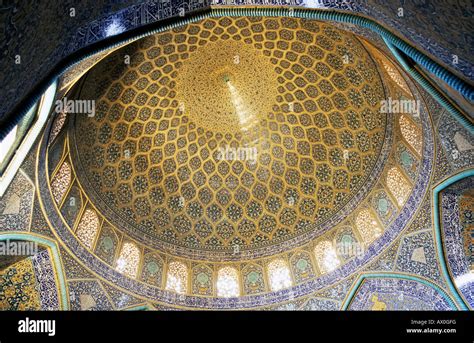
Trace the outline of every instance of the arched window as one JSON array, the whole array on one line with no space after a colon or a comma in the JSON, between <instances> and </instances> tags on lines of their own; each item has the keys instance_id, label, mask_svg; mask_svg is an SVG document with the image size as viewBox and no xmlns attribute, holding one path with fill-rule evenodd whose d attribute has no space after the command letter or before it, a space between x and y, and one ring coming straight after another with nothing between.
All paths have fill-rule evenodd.
<instances>
[{"instance_id":1,"label":"arched window","mask_svg":"<svg viewBox=\"0 0 474 343\"><path fill-rule=\"evenodd\" d=\"M382 63L385 69L394 82L404 91L409 94L411 94L411 93L405 81L402 77L399 72L383 59L382 58Z\"/></svg>"},{"instance_id":2,"label":"arched window","mask_svg":"<svg viewBox=\"0 0 474 343\"><path fill-rule=\"evenodd\" d=\"M169 264L168 268L166 284L166 289L178 293L182 294L186 293L187 289L187 282L188 276L187 267L183 263L179 262L173 262Z\"/></svg>"},{"instance_id":3,"label":"arched window","mask_svg":"<svg viewBox=\"0 0 474 343\"><path fill-rule=\"evenodd\" d=\"M55 119L53 123L53 125L50 134L48 145L49 147L53 142L56 137L57 137L65 123L66 119L66 112L62 111Z\"/></svg>"},{"instance_id":4,"label":"arched window","mask_svg":"<svg viewBox=\"0 0 474 343\"><path fill-rule=\"evenodd\" d=\"M356 219L356 225L357 229L362 237L363 241L368 244L372 242L381 235L382 231L375 217L368 209L363 209L365 210L360 211Z\"/></svg>"},{"instance_id":5,"label":"arched window","mask_svg":"<svg viewBox=\"0 0 474 343\"><path fill-rule=\"evenodd\" d=\"M276 259L268 264L268 273L270 285L272 291L277 291L292 286L292 282L289 268L286 262L282 259Z\"/></svg>"},{"instance_id":6,"label":"arched window","mask_svg":"<svg viewBox=\"0 0 474 343\"><path fill-rule=\"evenodd\" d=\"M231 267L224 267L219 270L217 280L217 295L223 297L237 297L240 295L240 291L238 273L236 269Z\"/></svg>"},{"instance_id":7,"label":"arched window","mask_svg":"<svg viewBox=\"0 0 474 343\"><path fill-rule=\"evenodd\" d=\"M335 249L331 242L327 241L322 241L316 245L314 252L320 269L321 273L325 273L330 272L334 270L339 267L341 263L338 257Z\"/></svg>"},{"instance_id":8,"label":"arched window","mask_svg":"<svg viewBox=\"0 0 474 343\"><path fill-rule=\"evenodd\" d=\"M66 162L64 162L56 174L51 184L52 193L56 203L60 204L60 203L68 189L71 182L71 169L70 165Z\"/></svg>"},{"instance_id":9,"label":"arched window","mask_svg":"<svg viewBox=\"0 0 474 343\"><path fill-rule=\"evenodd\" d=\"M116 270L132 278L136 278L138 270L140 259L140 252L138 248L133 242L127 242L123 244L118 260L116 264Z\"/></svg>"},{"instance_id":10,"label":"arched window","mask_svg":"<svg viewBox=\"0 0 474 343\"><path fill-rule=\"evenodd\" d=\"M94 241L98 231L99 225L99 220L97 215L95 211L91 209L86 209L78 225L77 229L76 234L79 240L83 243L90 249L92 248Z\"/></svg>"},{"instance_id":11,"label":"arched window","mask_svg":"<svg viewBox=\"0 0 474 343\"><path fill-rule=\"evenodd\" d=\"M388 171L386 180L388 189L396 199L399 206L403 205L407 199L411 190L409 183L399 170L398 168L394 167Z\"/></svg>"},{"instance_id":12,"label":"arched window","mask_svg":"<svg viewBox=\"0 0 474 343\"><path fill-rule=\"evenodd\" d=\"M399 118L399 124L401 132L403 137L406 141L417 153L417 154L421 156L422 150L422 142L421 131L418 126L417 126L405 115L401 115Z\"/></svg>"}]
</instances>

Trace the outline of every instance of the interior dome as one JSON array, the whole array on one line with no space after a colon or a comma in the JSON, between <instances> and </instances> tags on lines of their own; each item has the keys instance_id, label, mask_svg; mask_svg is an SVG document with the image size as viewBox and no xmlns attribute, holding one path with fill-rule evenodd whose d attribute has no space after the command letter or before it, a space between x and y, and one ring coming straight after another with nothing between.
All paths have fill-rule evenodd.
<instances>
[{"instance_id":1,"label":"interior dome","mask_svg":"<svg viewBox=\"0 0 474 343\"><path fill-rule=\"evenodd\" d=\"M338 285L375 262L412 219L429 185L433 147L429 114L416 87L387 56L385 52L362 37L330 24L293 18L238 17L206 19L148 36L110 52L84 75L67 94L67 100L94 101L96 111L90 116L77 110L74 115L58 114L48 133L47 172L38 180L52 191L41 192L45 204L55 209L46 214L60 237L77 259L100 277L140 298L187 308L253 308L278 303ZM386 99L419 104L415 112L382 111ZM45 164L41 161L37 169L44 170Z\"/></svg>"},{"instance_id":2,"label":"interior dome","mask_svg":"<svg viewBox=\"0 0 474 343\"><path fill-rule=\"evenodd\" d=\"M459 15L465 6L443 10L442 18L433 16L433 8L417 2L403 4L404 17L397 4L336 1L252 1L228 6L228 1L167 1L98 3L92 14L71 19L40 20L43 14L55 15L54 4L40 5L17 1L1 10L10 20L4 57L6 86L0 148L3 152L0 175L0 240L6 249L0 259L0 309L13 310L362 310L466 310L474 307L474 249L474 145L469 54ZM89 3L77 2L76 13L88 13ZM33 47L36 54L16 55ZM56 23L42 29L42 23Z\"/></svg>"},{"instance_id":3,"label":"interior dome","mask_svg":"<svg viewBox=\"0 0 474 343\"><path fill-rule=\"evenodd\" d=\"M324 23L296 19L225 18L209 19L146 38L117 51L93 68L81 86L79 98L96 100L98 110L94 118L78 114L71 136L75 150L72 163L92 203L118 229L147 246L182 257L210 260L248 259L281 251L303 243L322 234L344 218L344 214L355 208L374 182L373 167L383 162L380 153L384 144L387 118L378 111L384 90L377 68L367 51L355 36ZM117 62L130 57L130 65ZM322 225L331 219L330 225Z\"/></svg>"}]
</instances>

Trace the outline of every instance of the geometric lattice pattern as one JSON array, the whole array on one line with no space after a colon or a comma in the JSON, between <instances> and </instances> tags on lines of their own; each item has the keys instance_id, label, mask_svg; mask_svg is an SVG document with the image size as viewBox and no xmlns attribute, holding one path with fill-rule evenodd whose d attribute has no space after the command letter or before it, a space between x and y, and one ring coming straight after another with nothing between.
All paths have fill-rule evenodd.
<instances>
[{"instance_id":1,"label":"geometric lattice pattern","mask_svg":"<svg viewBox=\"0 0 474 343\"><path fill-rule=\"evenodd\" d=\"M59 205L71 182L71 168L68 162L64 162L54 177L51 183L51 189L55 200Z\"/></svg>"},{"instance_id":2,"label":"geometric lattice pattern","mask_svg":"<svg viewBox=\"0 0 474 343\"><path fill-rule=\"evenodd\" d=\"M408 94L412 94L411 93L408 86L405 81L400 74L393 66L393 65L384 59L381 59L382 64L388 74L397 85Z\"/></svg>"},{"instance_id":3,"label":"geometric lattice pattern","mask_svg":"<svg viewBox=\"0 0 474 343\"><path fill-rule=\"evenodd\" d=\"M80 222L79 222L76 234L80 241L84 243L89 249L91 249L95 240L99 227L99 220L96 213L91 209L87 209L84 213Z\"/></svg>"},{"instance_id":4,"label":"geometric lattice pattern","mask_svg":"<svg viewBox=\"0 0 474 343\"><path fill-rule=\"evenodd\" d=\"M210 19L149 37L108 58L94 69L86 81L81 98L97 99L97 112L94 118L83 115L77 116L75 125L80 163L97 197L95 205L108 204L126 224L117 225L124 230L135 230L137 237L142 235L188 249L232 251L236 245L248 249L283 241L311 229L306 223L323 221L347 203L365 183L377 159L383 142L386 117L377 111L384 90L374 64L361 44L350 34L323 23L289 18L224 18ZM130 55L130 64L123 64L124 53ZM234 153L238 148L245 149L243 154Z\"/></svg>"},{"instance_id":5,"label":"geometric lattice pattern","mask_svg":"<svg viewBox=\"0 0 474 343\"><path fill-rule=\"evenodd\" d=\"M393 137L404 137L392 147L384 142L386 132L392 140L392 126L377 108L383 95L381 81L367 47L349 34L323 23L292 19L224 18L207 20L143 39L108 57L89 73L78 97L97 100L96 116L76 115L68 133L70 153L76 176L66 169L66 186L58 198L64 209L72 196L81 200L69 226L75 229L75 234L97 257L124 275L111 274L118 281L146 289L146 297L168 297L168 292L148 292L152 286L180 294L189 294L206 303L191 305L204 307L215 301L229 304L267 297L266 292L287 289L275 296L292 297L314 282L336 279L361 261L355 255L378 249L387 237L378 238L403 208L421 167L416 146L408 136L404 120L397 121L400 129ZM318 231L319 221L330 230L334 215L355 196L362 201L352 201L344 211L348 218L335 218L333 230L284 253L286 241L310 230ZM408 190L402 192L403 203L393 187L400 181L396 175L407 181ZM413 126L421 143L420 119L405 117ZM382 172L383 163L374 163L386 161L390 150L393 170ZM366 184L378 181L373 175L385 175L373 192ZM58 149L60 153L50 168L54 170L65 149ZM398 94L391 83L384 91ZM174 299L179 302L192 299L179 296ZM301 306L292 302L282 308ZM216 258L225 251L224 260Z\"/></svg>"},{"instance_id":6,"label":"geometric lattice pattern","mask_svg":"<svg viewBox=\"0 0 474 343\"><path fill-rule=\"evenodd\" d=\"M140 259L140 252L138 248L135 244L130 242L127 242L123 244L117 263L116 270L134 279L137 276Z\"/></svg>"},{"instance_id":7,"label":"geometric lattice pattern","mask_svg":"<svg viewBox=\"0 0 474 343\"><path fill-rule=\"evenodd\" d=\"M356 221L356 226L365 243L369 244L381 235L382 231L375 217L369 209L364 209L357 214Z\"/></svg>"},{"instance_id":8,"label":"geometric lattice pattern","mask_svg":"<svg viewBox=\"0 0 474 343\"><path fill-rule=\"evenodd\" d=\"M292 286L292 282L289 268L287 264L284 260L280 259L276 259L269 263L267 268L268 270L268 276L270 284L271 291L277 291L282 289L287 288Z\"/></svg>"},{"instance_id":9,"label":"geometric lattice pattern","mask_svg":"<svg viewBox=\"0 0 474 343\"><path fill-rule=\"evenodd\" d=\"M224 267L219 270L217 280L217 295L224 297L236 297L240 295L240 289L239 282L238 273L236 269L232 267Z\"/></svg>"},{"instance_id":10,"label":"geometric lattice pattern","mask_svg":"<svg viewBox=\"0 0 474 343\"><path fill-rule=\"evenodd\" d=\"M180 294L183 294L187 292L188 273L187 268L183 263L179 262L173 262L169 264L167 273L166 288L168 290L170 290Z\"/></svg>"},{"instance_id":11,"label":"geometric lattice pattern","mask_svg":"<svg viewBox=\"0 0 474 343\"><path fill-rule=\"evenodd\" d=\"M421 130L405 115L401 115L399 119L399 123L401 132L403 137L409 144L417 153L417 154L421 156L422 148L422 141Z\"/></svg>"},{"instance_id":12,"label":"geometric lattice pattern","mask_svg":"<svg viewBox=\"0 0 474 343\"><path fill-rule=\"evenodd\" d=\"M397 167L393 167L388 171L386 180L387 186L390 191L396 199L399 206L402 206L405 202L409 195L411 190L411 186L403 175Z\"/></svg>"}]
</instances>

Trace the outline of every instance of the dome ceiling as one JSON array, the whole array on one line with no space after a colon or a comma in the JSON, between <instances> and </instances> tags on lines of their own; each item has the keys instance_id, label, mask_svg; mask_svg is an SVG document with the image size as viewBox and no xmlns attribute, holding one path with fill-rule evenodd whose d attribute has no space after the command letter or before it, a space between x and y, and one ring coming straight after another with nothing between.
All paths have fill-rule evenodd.
<instances>
[{"instance_id":1,"label":"dome ceiling","mask_svg":"<svg viewBox=\"0 0 474 343\"><path fill-rule=\"evenodd\" d=\"M306 233L312 232L342 209L355 208L373 180L372 170L378 164L388 119L377 111L384 92L376 66L362 44L351 34L322 23L295 19L223 18L211 19L146 38L114 53L96 66L88 75L79 94L80 99L95 99L97 104L96 116L76 115L70 144L75 147L72 162L82 185L93 203L107 219L126 234L149 246L187 257L204 256L226 259L238 249L253 252L262 250L271 245L287 246ZM130 65L121 63L129 57Z\"/></svg>"}]
</instances>

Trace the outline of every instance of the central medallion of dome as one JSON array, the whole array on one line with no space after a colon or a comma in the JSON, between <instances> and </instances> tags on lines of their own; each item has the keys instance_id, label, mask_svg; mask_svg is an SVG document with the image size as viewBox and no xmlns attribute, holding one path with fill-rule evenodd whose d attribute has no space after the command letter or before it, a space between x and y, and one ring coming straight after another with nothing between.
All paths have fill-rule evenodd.
<instances>
[{"instance_id":1,"label":"central medallion of dome","mask_svg":"<svg viewBox=\"0 0 474 343\"><path fill-rule=\"evenodd\" d=\"M96 117L77 115L70 137L73 164L80 182L90 196L91 203L116 227L132 238L150 247L188 258L215 260L235 259L236 251L241 259L271 254L277 249L301 243L311 235L319 234L327 230L322 226L343 210L350 211L370 189L376 178L372 174L384 143L387 117L377 111L383 95L383 87L374 63L359 41L351 34L322 23L295 19L223 18L207 20L148 37L110 55L89 73L79 95L82 99L95 99L97 103ZM123 65L123 54L131 55L131 65Z\"/></svg>"},{"instance_id":2,"label":"central medallion of dome","mask_svg":"<svg viewBox=\"0 0 474 343\"><path fill-rule=\"evenodd\" d=\"M177 98L182 109L196 125L210 131L235 134L247 132L259 124L260 119L264 119L272 110L278 85L277 76L270 62L261 52L242 42L229 40L225 41L211 42L190 55L189 59L185 60L179 71L176 82Z\"/></svg>"}]
</instances>

